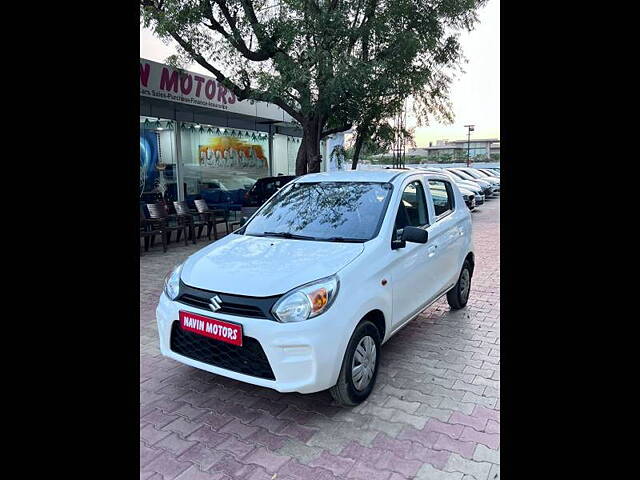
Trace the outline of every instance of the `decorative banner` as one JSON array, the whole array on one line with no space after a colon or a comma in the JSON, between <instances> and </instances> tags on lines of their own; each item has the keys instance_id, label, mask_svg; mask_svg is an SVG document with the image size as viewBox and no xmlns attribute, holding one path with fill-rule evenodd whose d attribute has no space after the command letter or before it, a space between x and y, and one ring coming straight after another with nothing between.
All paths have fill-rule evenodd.
<instances>
[{"instance_id":1,"label":"decorative banner","mask_svg":"<svg viewBox=\"0 0 640 480\"><path fill-rule=\"evenodd\" d=\"M294 122L291 116L275 105L264 102L258 102L247 100L239 101L231 91L211 77L187 71L179 72L166 65L140 58L140 96L151 97L169 101L194 105L202 107L249 115L267 119L288 122Z\"/></svg>"},{"instance_id":2,"label":"decorative banner","mask_svg":"<svg viewBox=\"0 0 640 480\"><path fill-rule=\"evenodd\" d=\"M200 166L230 169L249 170L253 170L268 169L268 159L263 150L262 145L255 144L230 136L213 137L207 145L199 145L199 162Z\"/></svg>"}]
</instances>

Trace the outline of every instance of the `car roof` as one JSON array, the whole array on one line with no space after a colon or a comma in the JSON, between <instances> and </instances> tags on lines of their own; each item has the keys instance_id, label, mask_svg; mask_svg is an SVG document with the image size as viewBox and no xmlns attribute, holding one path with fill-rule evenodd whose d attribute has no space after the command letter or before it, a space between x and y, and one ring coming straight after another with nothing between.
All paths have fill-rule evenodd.
<instances>
[{"instance_id":1,"label":"car roof","mask_svg":"<svg viewBox=\"0 0 640 480\"><path fill-rule=\"evenodd\" d=\"M398 182L409 176L416 174L420 174L437 177L438 173L425 171L420 169L381 169L377 170L354 170L308 174L297 178L294 182L299 183L322 182L380 182L385 183L394 181Z\"/></svg>"}]
</instances>

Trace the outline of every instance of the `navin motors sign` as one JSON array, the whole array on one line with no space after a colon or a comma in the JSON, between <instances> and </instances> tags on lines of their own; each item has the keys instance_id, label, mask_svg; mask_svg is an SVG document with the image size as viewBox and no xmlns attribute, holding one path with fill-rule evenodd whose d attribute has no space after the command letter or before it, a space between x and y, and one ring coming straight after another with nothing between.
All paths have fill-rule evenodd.
<instances>
[{"instance_id":1,"label":"navin motors sign","mask_svg":"<svg viewBox=\"0 0 640 480\"><path fill-rule=\"evenodd\" d=\"M214 78L191 72L185 71L180 72L166 65L140 58L140 95L165 100L208 108L287 122L292 122L292 118L277 106L263 102L257 102L249 100L239 101L233 92L228 89Z\"/></svg>"}]
</instances>

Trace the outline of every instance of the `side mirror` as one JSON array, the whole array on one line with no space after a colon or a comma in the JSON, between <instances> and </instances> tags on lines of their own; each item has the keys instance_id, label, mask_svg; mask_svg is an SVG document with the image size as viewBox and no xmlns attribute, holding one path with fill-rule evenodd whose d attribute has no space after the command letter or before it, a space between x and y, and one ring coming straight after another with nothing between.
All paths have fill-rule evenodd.
<instances>
[{"instance_id":1,"label":"side mirror","mask_svg":"<svg viewBox=\"0 0 640 480\"><path fill-rule=\"evenodd\" d=\"M244 226L247 222L248 221L248 217L244 216L242 218L241 216L240 223L240 227Z\"/></svg>"},{"instance_id":2,"label":"side mirror","mask_svg":"<svg viewBox=\"0 0 640 480\"><path fill-rule=\"evenodd\" d=\"M392 249L397 249L406 247L406 242L420 243L423 244L427 243L428 239L428 232L420 228L411 226L408 226L403 229L401 238L396 240L392 240Z\"/></svg>"},{"instance_id":3,"label":"side mirror","mask_svg":"<svg viewBox=\"0 0 640 480\"><path fill-rule=\"evenodd\" d=\"M406 242L420 243L423 244L427 243L428 239L428 233L426 230L416 227L408 226L403 229L402 240Z\"/></svg>"}]
</instances>

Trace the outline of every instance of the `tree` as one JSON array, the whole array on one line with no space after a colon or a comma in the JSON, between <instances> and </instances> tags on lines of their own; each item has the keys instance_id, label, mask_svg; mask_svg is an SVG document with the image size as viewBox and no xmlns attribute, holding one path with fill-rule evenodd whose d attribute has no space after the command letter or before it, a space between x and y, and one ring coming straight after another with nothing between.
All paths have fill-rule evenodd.
<instances>
[{"instance_id":1,"label":"tree","mask_svg":"<svg viewBox=\"0 0 640 480\"><path fill-rule=\"evenodd\" d=\"M406 108L406 100L409 96L412 111L418 127L428 122L429 117L435 117L444 122L450 122L454 119L449 99L449 87L452 79L449 72L438 70L434 64L429 68L424 68L410 76L410 80L397 84L392 95L381 95L378 101L367 102L363 105L357 118L356 136L352 161L352 169L356 170L362 148L371 138L378 139L382 136L388 140L387 151L391 149L397 136L403 136L411 146L415 146L414 134L416 130L408 131L406 127L399 131L393 126L389 125L389 118L403 113ZM373 94L370 99L376 99Z\"/></svg>"},{"instance_id":2,"label":"tree","mask_svg":"<svg viewBox=\"0 0 640 480\"><path fill-rule=\"evenodd\" d=\"M348 156L352 163L352 170L356 167L360 156L376 155L386 153L392 148L396 133L393 127L387 122L382 122L375 124L370 124L365 127L359 128L348 150ZM368 132L366 136L360 132Z\"/></svg>"},{"instance_id":3,"label":"tree","mask_svg":"<svg viewBox=\"0 0 640 480\"><path fill-rule=\"evenodd\" d=\"M303 138L296 162L296 174L320 171L320 141L330 134L348 130L356 122L369 134L369 127L390 111L407 90L412 91L417 83L437 78L442 69L460 61L460 49L454 30L471 29L477 18L476 11L487 0L145 0L140 0L142 21L161 38L175 40L180 47L181 59L196 62L209 71L240 100L249 99L274 103L294 118L303 128Z\"/></svg>"}]
</instances>

